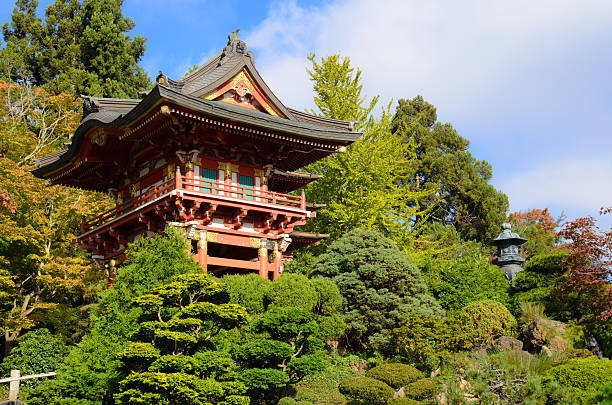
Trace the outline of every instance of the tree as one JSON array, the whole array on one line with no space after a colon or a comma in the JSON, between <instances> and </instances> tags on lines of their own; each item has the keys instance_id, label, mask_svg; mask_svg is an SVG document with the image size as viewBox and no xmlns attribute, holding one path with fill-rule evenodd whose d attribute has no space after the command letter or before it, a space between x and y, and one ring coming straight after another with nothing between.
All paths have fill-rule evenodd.
<instances>
[{"instance_id":1,"label":"tree","mask_svg":"<svg viewBox=\"0 0 612 405\"><path fill-rule=\"evenodd\" d=\"M501 269L491 264L488 256L478 244L472 242L466 244L455 251L458 255L452 258L438 259L425 259L420 266L423 270L424 277L431 293L445 310L451 314L456 313L471 302L487 298L508 304L510 300L509 293L510 286Z\"/></svg>"},{"instance_id":2,"label":"tree","mask_svg":"<svg viewBox=\"0 0 612 405\"><path fill-rule=\"evenodd\" d=\"M350 58L343 58L338 54L322 58L320 63L315 60L315 54L309 54L308 59L312 64L312 70L306 69L313 84L313 88L316 94L314 101L320 112L309 110L314 115L318 115L330 118L355 122L357 131L361 130L374 120L371 114L378 101L379 96L375 96L369 101L368 106L364 107L365 98L360 95L363 87L360 83L362 71L350 66Z\"/></svg>"},{"instance_id":3,"label":"tree","mask_svg":"<svg viewBox=\"0 0 612 405\"><path fill-rule=\"evenodd\" d=\"M44 86L54 94L65 92L75 95L83 94L108 97L137 97L137 92L150 86L150 80L138 63L144 54L145 40L141 35L131 39L127 33L136 26L131 19L124 17L121 11L122 0L57 0L46 8L44 23L35 14L38 4L37 0L18 0L10 24L3 25L3 32L6 43L0 54L4 63L2 71L7 78L22 84L28 83L34 86Z\"/></svg>"},{"instance_id":4,"label":"tree","mask_svg":"<svg viewBox=\"0 0 612 405\"><path fill-rule=\"evenodd\" d=\"M455 129L448 123L443 124L437 121L436 108L424 100L420 95L410 100L400 99L392 121L392 132L406 143L416 144L416 158L412 160L405 175L411 185L415 186L417 190L428 190L435 189L439 186L441 201L437 202L428 197L420 202L425 206L437 203L434 213L430 219L455 226L464 239L474 239L484 242L494 237L505 218L505 214L508 208L508 200L506 195L488 183L492 176L491 164L483 160L476 160L468 150L469 141L459 135Z\"/></svg>"},{"instance_id":5,"label":"tree","mask_svg":"<svg viewBox=\"0 0 612 405\"><path fill-rule=\"evenodd\" d=\"M132 305L133 299L167 283L176 275L195 273L202 271L189 253L187 240L176 231L169 229L166 235L158 235L148 238L143 238L129 246L126 252L127 262L119 268L113 285L99 294L99 302L90 313L90 332L70 352L59 369L57 378L45 382L29 395L28 404L56 404L69 403L98 404L105 400L110 400L109 389L116 386L117 382L115 378L121 364L117 358L117 354L124 350L128 342L128 338L138 326L138 319L141 314L141 309Z\"/></svg>"},{"instance_id":6,"label":"tree","mask_svg":"<svg viewBox=\"0 0 612 405\"><path fill-rule=\"evenodd\" d=\"M331 234L324 244L332 242L344 232L357 227L377 229L389 234L391 238L406 247L410 245L414 237L420 230L420 225L429 212L420 208L418 202L427 197L432 197L436 190L414 191L410 186L400 186L409 182L405 177L411 157L412 145L403 143L391 133L391 117L388 110L383 110L379 120L370 115L379 97L374 97L367 107L362 106L365 99L361 96L360 71L350 67L349 58L341 60L338 54L315 62L313 54L309 58L314 66L310 74L316 93L315 102L323 115L330 118L357 121L357 128L363 131L363 137L347 148L346 153L339 153L308 166L305 170L325 176L306 188L306 196L311 201L327 205L318 212L318 216L307 224L306 229Z\"/></svg>"},{"instance_id":7,"label":"tree","mask_svg":"<svg viewBox=\"0 0 612 405\"><path fill-rule=\"evenodd\" d=\"M152 404L168 404L168 397L176 404L225 404L232 403L249 404L249 399L244 394L247 388L229 374L211 376L209 362L201 364L200 359L210 360L211 339L223 330L228 330L246 324L248 317L246 310L238 305L228 303L229 297L226 286L216 282L208 275L199 273L177 275L173 282L159 287L134 299L132 303L141 309L137 328L130 338L130 342L119 355L123 377L119 384L119 392L113 396L117 404L143 403ZM224 356L216 351L215 356Z\"/></svg>"},{"instance_id":8,"label":"tree","mask_svg":"<svg viewBox=\"0 0 612 405\"><path fill-rule=\"evenodd\" d=\"M577 219L566 224L559 234L568 241L562 246L570 253L565 262L569 269L569 273L566 282L555 291L563 302L576 302L577 306L572 308L575 318L583 322L601 322L612 319L612 289L609 284L612 279L612 229L603 233L597 226L594 217L586 217ZM601 209L601 214L612 213L612 208Z\"/></svg>"},{"instance_id":9,"label":"tree","mask_svg":"<svg viewBox=\"0 0 612 405\"><path fill-rule=\"evenodd\" d=\"M321 277L329 279L338 285L343 298L344 319L347 325L343 340L344 345L358 350L383 346L388 342L390 331L398 325L401 319L411 313L418 313L435 315L442 313L440 306L432 296L427 293L427 287L418 268L411 263L409 256L401 252L395 244L377 231L357 229L347 233L330 245L326 253L320 256L312 274L314 278Z\"/></svg>"},{"instance_id":10,"label":"tree","mask_svg":"<svg viewBox=\"0 0 612 405\"><path fill-rule=\"evenodd\" d=\"M521 246L522 252L529 258L535 255L549 253L554 249L558 241L557 229L564 218L562 214L556 221L551 215L547 208L543 209L534 209L523 212L518 212L512 213L508 216L508 220L512 223L514 229L518 234L527 239L527 242Z\"/></svg>"}]
</instances>

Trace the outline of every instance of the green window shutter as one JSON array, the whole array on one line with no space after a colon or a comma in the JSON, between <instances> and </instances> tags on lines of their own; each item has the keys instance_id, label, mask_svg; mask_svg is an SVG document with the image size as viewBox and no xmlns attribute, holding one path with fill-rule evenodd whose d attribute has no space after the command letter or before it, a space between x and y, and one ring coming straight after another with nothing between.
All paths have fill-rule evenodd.
<instances>
[{"instance_id":1,"label":"green window shutter","mask_svg":"<svg viewBox=\"0 0 612 405\"><path fill-rule=\"evenodd\" d=\"M216 188L216 184L210 182L217 182L217 171L213 169L201 168L201 173L202 185L207 187L202 187L200 191L208 193L213 193Z\"/></svg>"},{"instance_id":2,"label":"green window shutter","mask_svg":"<svg viewBox=\"0 0 612 405\"><path fill-rule=\"evenodd\" d=\"M239 185L241 186L253 188L254 186L254 177L250 176L239 175ZM253 190L245 190L245 194L246 194L245 198L248 200L252 200L254 199L253 194Z\"/></svg>"}]
</instances>

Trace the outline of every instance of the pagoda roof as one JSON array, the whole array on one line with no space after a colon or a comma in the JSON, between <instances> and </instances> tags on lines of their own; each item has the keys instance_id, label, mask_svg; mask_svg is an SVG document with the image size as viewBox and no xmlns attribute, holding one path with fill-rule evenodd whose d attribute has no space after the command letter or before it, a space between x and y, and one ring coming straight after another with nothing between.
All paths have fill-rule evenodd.
<instances>
[{"instance_id":1,"label":"pagoda roof","mask_svg":"<svg viewBox=\"0 0 612 405\"><path fill-rule=\"evenodd\" d=\"M284 106L265 83L255 68L253 53L247 52L245 43L234 37L220 53L188 75L178 80L172 80L160 72L154 87L141 95L141 99L101 98L84 96L82 121L71 137L68 149L36 160L37 168L32 172L36 177L48 178L54 173L68 167L78 154L88 133L97 132L117 133L133 127L156 108L168 106L179 116L194 118L194 114L221 122L248 131L256 130L259 136L272 140L280 136L324 150L345 146L357 140L360 134L355 132L352 122L315 116ZM215 92L236 91L236 80L246 81L250 91L257 94L261 103L257 107L242 105L238 102L225 102L222 95ZM324 156L319 153L306 158L279 166L282 171L291 171ZM315 178L304 178L303 174L295 175L281 175L277 173L275 177L288 187L290 182L307 184ZM113 147L119 146L115 141Z\"/></svg>"}]
</instances>

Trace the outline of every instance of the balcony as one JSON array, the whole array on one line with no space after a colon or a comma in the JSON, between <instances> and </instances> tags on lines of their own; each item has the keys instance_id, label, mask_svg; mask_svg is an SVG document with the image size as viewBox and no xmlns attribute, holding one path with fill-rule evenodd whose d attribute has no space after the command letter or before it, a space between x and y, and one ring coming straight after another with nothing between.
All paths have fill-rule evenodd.
<instances>
[{"instance_id":1,"label":"balcony","mask_svg":"<svg viewBox=\"0 0 612 405\"><path fill-rule=\"evenodd\" d=\"M306 210L305 195L291 195L250 187L210 180L189 178L181 175L167 179L156 185L149 187L139 195L124 202L90 220L83 220L81 227L81 234L84 234L96 228L100 227L156 201L160 201L170 196L177 195L187 199L191 198L202 199L212 202L234 204L238 203L248 209L252 208L264 211L271 208L281 210L294 211L298 210L302 212Z\"/></svg>"}]
</instances>

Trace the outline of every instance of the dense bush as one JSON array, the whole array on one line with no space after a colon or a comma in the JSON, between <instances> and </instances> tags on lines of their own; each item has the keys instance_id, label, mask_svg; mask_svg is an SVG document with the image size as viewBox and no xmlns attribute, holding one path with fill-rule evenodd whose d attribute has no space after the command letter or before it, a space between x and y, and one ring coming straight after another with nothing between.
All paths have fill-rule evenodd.
<instances>
[{"instance_id":1,"label":"dense bush","mask_svg":"<svg viewBox=\"0 0 612 405\"><path fill-rule=\"evenodd\" d=\"M365 375L368 377L376 379L384 382L393 388L397 389L423 377L423 373L417 369L410 365L398 363L388 363L377 366L367 371Z\"/></svg>"},{"instance_id":2,"label":"dense bush","mask_svg":"<svg viewBox=\"0 0 612 405\"><path fill-rule=\"evenodd\" d=\"M559 311L559 304L554 298L552 292L556 288L564 281L564 273L568 270L564 262L568 255L567 251L557 250L550 253L535 255L524 264L524 271L518 273L513 282L512 290L513 298L513 302L512 307L514 312L518 312L520 302L529 302L540 303L544 306L547 313L552 315Z\"/></svg>"},{"instance_id":3,"label":"dense bush","mask_svg":"<svg viewBox=\"0 0 612 405\"><path fill-rule=\"evenodd\" d=\"M438 392L439 385L437 381L431 378L423 378L408 384L405 388L406 397L407 396L411 398L420 400L432 397Z\"/></svg>"},{"instance_id":4,"label":"dense bush","mask_svg":"<svg viewBox=\"0 0 612 405\"><path fill-rule=\"evenodd\" d=\"M260 314L264 312L268 304L267 299L272 283L268 280L256 274L249 274L245 275L227 275L222 278L223 283L227 285L230 296L230 302L245 307L250 314Z\"/></svg>"},{"instance_id":5,"label":"dense bush","mask_svg":"<svg viewBox=\"0 0 612 405\"><path fill-rule=\"evenodd\" d=\"M372 378L358 376L360 377L352 377L344 379L340 384L339 389L342 394L350 398L365 401L372 404L386 404L387 400L394 394L394 390L390 386L383 382Z\"/></svg>"},{"instance_id":6,"label":"dense bush","mask_svg":"<svg viewBox=\"0 0 612 405\"><path fill-rule=\"evenodd\" d=\"M441 318L436 316L412 314L408 316L401 322L401 326L393 330L393 337L387 347L387 355L398 355L408 362L422 365L430 370L436 369L444 357L451 352L471 347L470 339L471 335L464 331L453 318Z\"/></svg>"},{"instance_id":7,"label":"dense bush","mask_svg":"<svg viewBox=\"0 0 612 405\"><path fill-rule=\"evenodd\" d=\"M500 268L491 264L487 255L479 245L473 244L467 244L460 249L460 256L451 260L447 259L427 259L420 264L430 292L439 302L442 307L451 314L455 313L471 302L484 299L491 299L506 304L510 303L509 291L510 285Z\"/></svg>"},{"instance_id":8,"label":"dense bush","mask_svg":"<svg viewBox=\"0 0 612 405\"><path fill-rule=\"evenodd\" d=\"M516 332L517 326L517 322L515 318L502 303L491 300L481 300L469 304L460 311L456 318L458 324L471 334L470 339L474 345L490 345L493 339L500 336L506 335L510 336Z\"/></svg>"},{"instance_id":9,"label":"dense bush","mask_svg":"<svg viewBox=\"0 0 612 405\"><path fill-rule=\"evenodd\" d=\"M69 350L63 344L46 329L42 328L26 333L17 339L17 345L11 352L9 356L5 357L1 365L1 369L2 375L8 375L12 369L20 370L21 375L35 374L56 371ZM32 380L28 381L22 381L21 385L27 387L38 385L38 380Z\"/></svg>"},{"instance_id":10,"label":"dense bush","mask_svg":"<svg viewBox=\"0 0 612 405\"><path fill-rule=\"evenodd\" d=\"M377 231L357 229L345 234L330 245L326 253L320 256L312 274L316 278L321 277L329 279L337 284L343 297L343 306L347 328L345 334L345 344L357 350L380 347L388 343L391 330L396 327L402 318L411 313L440 314L441 309L433 297L427 293L427 287L422 278L419 269L411 263L409 256L401 252L395 244Z\"/></svg>"},{"instance_id":11,"label":"dense bush","mask_svg":"<svg viewBox=\"0 0 612 405\"><path fill-rule=\"evenodd\" d=\"M563 386L567 387L574 398L584 403L589 390L596 384L609 382L612 377L612 360L608 359L599 359L593 356L588 358L572 359L564 363L549 369L545 375Z\"/></svg>"}]
</instances>

